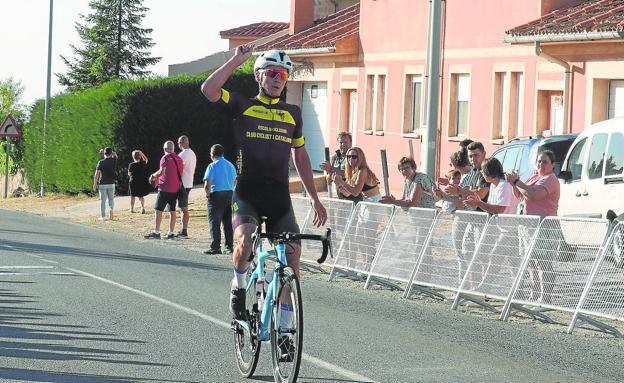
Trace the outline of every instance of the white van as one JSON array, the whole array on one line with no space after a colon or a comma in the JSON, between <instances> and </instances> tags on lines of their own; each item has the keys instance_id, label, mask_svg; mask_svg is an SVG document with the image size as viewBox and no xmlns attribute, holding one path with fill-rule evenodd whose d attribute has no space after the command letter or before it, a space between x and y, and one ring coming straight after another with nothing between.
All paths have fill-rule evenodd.
<instances>
[{"instance_id":1,"label":"white van","mask_svg":"<svg viewBox=\"0 0 624 383\"><path fill-rule=\"evenodd\" d=\"M562 215L613 219L624 213L624 116L597 123L583 130L574 141L567 154L559 174L561 187L558 214ZM624 267L624 238L617 236L614 241L613 260L617 267ZM564 234L567 243L576 244L578 239L569 238Z\"/></svg>"},{"instance_id":2,"label":"white van","mask_svg":"<svg viewBox=\"0 0 624 383\"><path fill-rule=\"evenodd\" d=\"M559 203L559 215L577 216L599 218L608 218L612 219L624 212L624 116L597 123L583 130L574 141L567 154L559 174L561 186L561 193Z\"/></svg>"}]
</instances>

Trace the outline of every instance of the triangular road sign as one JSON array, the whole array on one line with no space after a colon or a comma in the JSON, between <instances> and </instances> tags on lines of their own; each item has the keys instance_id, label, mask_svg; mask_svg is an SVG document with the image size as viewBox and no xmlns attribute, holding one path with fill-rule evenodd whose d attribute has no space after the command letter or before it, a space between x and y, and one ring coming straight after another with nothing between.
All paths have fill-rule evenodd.
<instances>
[{"instance_id":1,"label":"triangular road sign","mask_svg":"<svg viewBox=\"0 0 624 383\"><path fill-rule=\"evenodd\" d=\"M21 137L21 131L19 127L14 120L11 115L8 115L0 127L0 137L13 137L17 138Z\"/></svg>"}]
</instances>

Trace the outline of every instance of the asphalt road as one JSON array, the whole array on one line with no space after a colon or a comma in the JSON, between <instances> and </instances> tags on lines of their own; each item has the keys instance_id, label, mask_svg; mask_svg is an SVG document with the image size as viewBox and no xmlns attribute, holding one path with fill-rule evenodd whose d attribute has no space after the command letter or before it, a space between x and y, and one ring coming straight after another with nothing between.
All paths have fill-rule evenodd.
<instances>
[{"instance_id":1,"label":"asphalt road","mask_svg":"<svg viewBox=\"0 0 624 383\"><path fill-rule=\"evenodd\" d=\"M226 309L231 268L227 257L210 257L185 250L168 241L136 241L122 235L29 214L0 210L0 382L230 382L251 381L239 377L235 366L229 316ZM530 324L497 321L489 317L451 311L449 304L419 299L402 300L399 293L385 290L362 290L360 285L326 282L324 276L306 275L302 283L305 315L304 359L300 376L302 382L624 382L624 340L576 333L567 336L564 325L546 330ZM254 380L272 381L270 354L265 346Z\"/></svg>"}]
</instances>

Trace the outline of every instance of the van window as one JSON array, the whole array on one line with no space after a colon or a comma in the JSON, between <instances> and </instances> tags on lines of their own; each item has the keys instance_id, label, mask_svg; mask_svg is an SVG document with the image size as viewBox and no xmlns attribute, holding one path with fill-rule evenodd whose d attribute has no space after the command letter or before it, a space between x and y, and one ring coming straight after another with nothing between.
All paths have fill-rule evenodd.
<instances>
[{"instance_id":1,"label":"van window","mask_svg":"<svg viewBox=\"0 0 624 383\"><path fill-rule=\"evenodd\" d=\"M584 138L576 144L572 149L569 156L567 164L566 169L571 172L571 181L576 181L580 180L583 166L582 162L584 157L585 147L586 142L588 138Z\"/></svg>"},{"instance_id":2,"label":"van window","mask_svg":"<svg viewBox=\"0 0 624 383\"><path fill-rule=\"evenodd\" d=\"M501 164L504 164L504 160L505 155L507 151L508 150L502 149L504 150L500 150L495 153L494 153L493 157L497 159L501 162ZM511 170L504 167L504 165L503 166L504 173L505 172L510 172Z\"/></svg>"},{"instance_id":3,"label":"van window","mask_svg":"<svg viewBox=\"0 0 624 383\"><path fill-rule=\"evenodd\" d=\"M624 136L620 133L614 133L611 137L608 147L606 159L605 176L620 175L623 173L624 167L624 153L622 149L624 146Z\"/></svg>"},{"instance_id":4,"label":"van window","mask_svg":"<svg viewBox=\"0 0 624 383\"><path fill-rule=\"evenodd\" d=\"M520 158L518 168L519 166L518 174L525 174L531 167L531 166L535 167L535 163L533 162L532 161L530 152L530 148L528 145L522 147L521 150Z\"/></svg>"},{"instance_id":5,"label":"van window","mask_svg":"<svg viewBox=\"0 0 624 383\"><path fill-rule=\"evenodd\" d=\"M587 174L589 179L601 178L604 166L604 158L606 150L606 146L608 137L608 134L604 133L600 133L593 136L590 148L589 156L587 164Z\"/></svg>"},{"instance_id":6,"label":"van window","mask_svg":"<svg viewBox=\"0 0 624 383\"><path fill-rule=\"evenodd\" d=\"M505 172L509 172L513 170L517 171L516 165L518 157L521 151L522 146L513 146L508 149L505 155L504 160L502 164Z\"/></svg>"}]
</instances>

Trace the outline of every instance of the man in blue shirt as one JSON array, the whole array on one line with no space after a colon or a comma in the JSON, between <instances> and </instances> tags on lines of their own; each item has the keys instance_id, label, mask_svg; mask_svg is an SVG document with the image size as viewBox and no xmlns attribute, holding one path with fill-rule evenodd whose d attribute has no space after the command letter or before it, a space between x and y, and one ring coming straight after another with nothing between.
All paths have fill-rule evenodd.
<instances>
[{"instance_id":1,"label":"man in blue shirt","mask_svg":"<svg viewBox=\"0 0 624 383\"><path fill-rule=\"evenodd\" d=\"M226 253L231 254L233 250L232 206L232 199L234 187L234 181L236 177L236 170L233 164L223 157L224 151L223 145L216 144L211 147L211 155L212 163L209 164L204 175L204 188L206 193L208 210L208 219L210 227L212 241L209 249L203 252L206 254L221 254L221 232L220 227L222 223L225 237Z\"/></svg>"}]
</instances>

